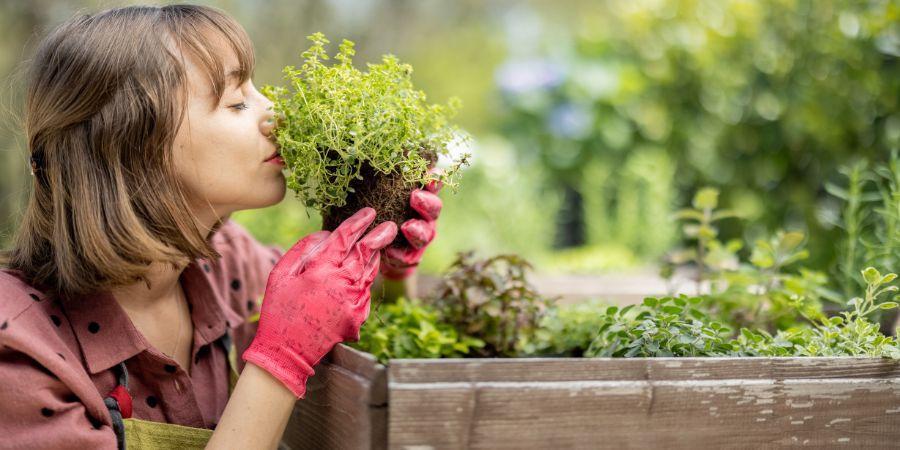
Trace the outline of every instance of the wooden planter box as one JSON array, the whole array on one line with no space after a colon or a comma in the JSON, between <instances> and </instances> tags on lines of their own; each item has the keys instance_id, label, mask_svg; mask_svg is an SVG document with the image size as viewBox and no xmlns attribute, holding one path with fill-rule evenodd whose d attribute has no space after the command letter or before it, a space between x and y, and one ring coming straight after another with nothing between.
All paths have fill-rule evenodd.
<instances>
[{"instance_id":1,"label":"wooden planter box","mask_svg":"<svg viewBox=\"0 0 900 450\"><path fill-rule=\"evenodd\" d=\"M900 444L900 361L871 358L557 358L392 360L386 368L369 355L340 344L316 367L317 373L309 382L307 398L299 401L284 436L283 449L455 449L686 448L753 448L792 445L820 448L898 448Z\"/></svg>"}]
</instances>

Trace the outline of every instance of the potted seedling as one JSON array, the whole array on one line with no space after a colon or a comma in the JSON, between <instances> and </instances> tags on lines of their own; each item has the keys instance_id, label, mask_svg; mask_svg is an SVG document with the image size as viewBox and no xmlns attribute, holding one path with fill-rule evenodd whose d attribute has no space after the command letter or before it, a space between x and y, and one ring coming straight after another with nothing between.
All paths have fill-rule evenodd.
<instances>
[{"instance_id":1,"label":"potted seedling","mask_svg":"<svg viewBox=\"0 0 900 450\"><path fill-rule=\"evenodd\" d=\"M459 107L458 99L452 99L445 105L428 103L423 92L415 89L411 80L412 67L391 55L384 55L380 63L368 64L366 70L360 70L353 65L354 43L344 39L331 65L325 48L329 41L320 32L307 37L313 44L301 55L304 61L301 67L288 66L283 69L285 86L265 86L263 91L274 103L277 120L274 135L286 165L288 186L307 207L317 209L322 215L324 229L332 230L362 207L373 207L379 214L373 226L389 220L399 224L416 216L409 204L410 191L436 180L455 188L455 176L466 161L467 155L463 155L442 172L432 171L440 155L449 156L449 145L456 139L466 139L450 121ZM401 232L392 245L407 245Z\"/></svg>"}]
</instances>

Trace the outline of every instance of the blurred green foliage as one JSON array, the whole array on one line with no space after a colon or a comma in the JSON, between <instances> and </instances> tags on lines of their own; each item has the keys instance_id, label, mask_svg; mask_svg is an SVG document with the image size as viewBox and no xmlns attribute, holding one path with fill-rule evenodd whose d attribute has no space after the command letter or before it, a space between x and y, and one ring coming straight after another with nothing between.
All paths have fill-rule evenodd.
<instances>
[{"instance_id":1,"label":"blurred green foliage","mask_svg":"<svg viewBox=\"0 0 900 450\"><path fill-rule=\"evenodd\" d=\"M531 50L518 50L497 72L497 83L504 106L504 131L513 140L524 162L544 167L549 184L573 185L587 196L615 192L586 205L587 227L605 230L601 239L623 240L645 257L660 253L672 235L672 226L652 222L674 203L703 184L719 187L726 202L757 221L756 233L782 226L807 230L814 253L810 263L823 268L834 258L834 228L819 220L821 208L827 207L821 181L837 175L838 167L857 156L878 160L900 144L900 3L895 1L779 0L724 0L617 1L597 2L582 11L580 20L544 31L545 38ZM646 176L630 169L640 153L652 154L656 161ZM741 231L735 224L726 224L722 230L731 237ZM645 242L652 235L659 243Z\"/></svg>"}]
</instances>

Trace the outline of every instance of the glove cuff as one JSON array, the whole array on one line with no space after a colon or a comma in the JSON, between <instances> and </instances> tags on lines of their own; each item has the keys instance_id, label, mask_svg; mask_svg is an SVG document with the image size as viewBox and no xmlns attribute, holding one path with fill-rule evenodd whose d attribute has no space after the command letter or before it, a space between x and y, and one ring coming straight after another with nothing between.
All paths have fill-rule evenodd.
<instances>
[{"instance_id":1,"label":"glove cuff","mask_svg":"<svg viewBox=\"0 0 900 450\"><path fill-rule=\"evenodd\" d=\"M295 354L285 347L272 348L266 345L259 343L259 339L254 339L250 346L246 349L242 355L243 360L257 365L277 379L299 399L304 399L308 378L315 374L315 370L303 358Z\"/></svg>"}]
</instances>

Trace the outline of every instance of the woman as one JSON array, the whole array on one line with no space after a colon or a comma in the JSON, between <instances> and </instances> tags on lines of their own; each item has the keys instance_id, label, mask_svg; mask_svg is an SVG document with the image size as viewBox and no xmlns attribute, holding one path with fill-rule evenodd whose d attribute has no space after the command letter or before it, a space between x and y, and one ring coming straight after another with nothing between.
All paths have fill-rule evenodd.
<instances>
[{"instance_id":1,"label":"woman","mask_svg":"<svg viewBox=\"0 0 900 450\"><path fill-rule=\"evenodd\" d=\"M382 250L396 237L397 225L386 221L365 234L376 212L366 207L332 232L322 231L306 236L283 254L278 248L263 246L228 218L233 211L276 205L285 195L283 164L270 137L273 128L271 104L251 83L255 58L247 34L230 16L209 7L176 5L163 7L128 7L70 19L44 39L30 65L25 120L34 180L32 194L11 248L4 253L0 279L0 446L36 448L195 447L276 448L296 399L302 399L314 366L336 343L356 340L369 312L371 286L379 271L392 281L409 277L434 233L434 222L442 207L434 184L412 193L410 204L423 217L403 223L400 229L418 248ZM258 324L247 319L259 312Z\"/></svg>"}]
</instances>

